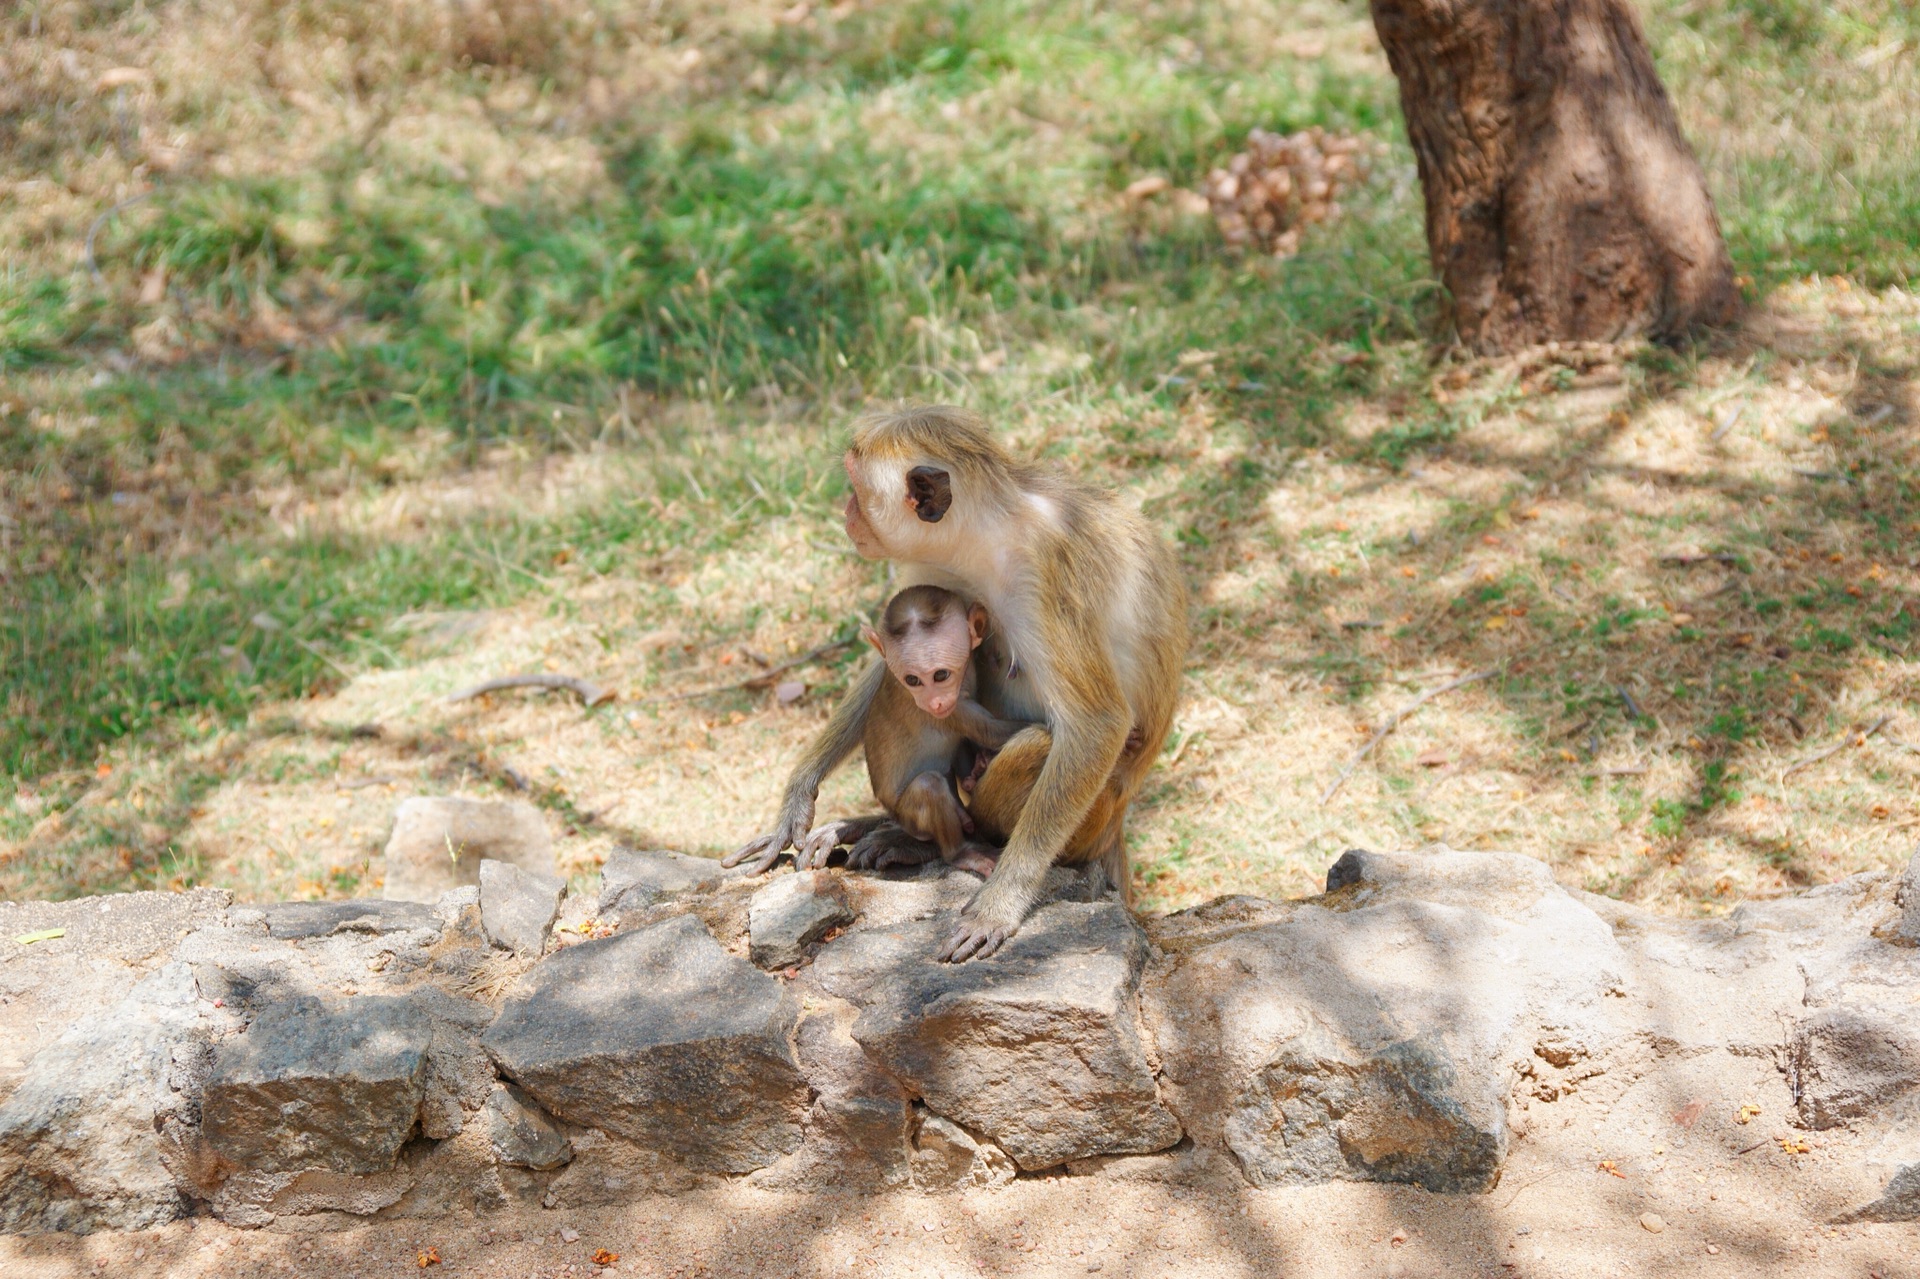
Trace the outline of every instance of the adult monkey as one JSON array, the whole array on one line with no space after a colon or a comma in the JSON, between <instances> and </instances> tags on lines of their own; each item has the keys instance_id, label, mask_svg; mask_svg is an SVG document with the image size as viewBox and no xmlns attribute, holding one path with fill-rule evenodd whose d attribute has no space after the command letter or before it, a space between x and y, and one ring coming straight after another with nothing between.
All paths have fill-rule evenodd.
<instances>
[{"instance_id":1,"label":"adult monkey","mask_svg":"<svg viewBox=\"0 0 1920 1279\"><path fill-rule=\"evenodd\" d=\"M931 582L983 603L999 628L994 638L1003 661L981 661L979 700L1000 715L1044 723L1024 731L996 756L976 786L971 809L984 830L1000 827L1008 844L940 955L953 962L993 954L1033 908L1050 864L1100 862L1124 895L1128 889L1124 815L1170 730L1188 639L1186 595L1176 559L1146 521L1112 494L1037 465L1014 461L973 414L943 405L871 417L858 424L844 461L852 489L846 509L847 534L863 558L896 560L904 583ZM820 783L855 747L885 668L876 662L857 681L791 774L776 826L725 860L762 870L808 834Z\"/></svg>"}]
</instances>

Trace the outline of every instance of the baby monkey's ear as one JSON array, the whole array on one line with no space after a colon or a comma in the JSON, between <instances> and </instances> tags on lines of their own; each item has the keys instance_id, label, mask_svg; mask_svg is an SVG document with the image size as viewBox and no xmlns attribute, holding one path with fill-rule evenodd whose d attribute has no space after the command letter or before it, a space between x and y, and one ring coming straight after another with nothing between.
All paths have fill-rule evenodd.
<instances>
[{"instance_id":1,"label":"baby monkey's ear","mask_svg":"<svg viewBox=\"0 0 1920 1279\"><path fill-rule=\"evenodd\" d=\"M888 649L879 634L871 625L862 625L861 630L861 637L885 658Z\"/></svg>"},{"instance_id":2,"label":"baby monkey's ear","mask_svg":"<svg viewBox=\"0 0 1920 1279\"><path fill-rule=\"evenodd\" d=\"M989 631L989 618L984 606L976 602L969 607L967 617L970 639L970 648L977 648L983 641Z\"/></svg>"}]
</instances>

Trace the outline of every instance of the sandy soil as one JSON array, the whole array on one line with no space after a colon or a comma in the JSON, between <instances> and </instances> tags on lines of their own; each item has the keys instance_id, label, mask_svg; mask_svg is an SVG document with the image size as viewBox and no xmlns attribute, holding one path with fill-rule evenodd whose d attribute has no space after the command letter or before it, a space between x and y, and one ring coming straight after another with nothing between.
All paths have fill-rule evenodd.
<instances>
[{"instance_id":1,"label":"sandy soil","mask_svg":"<svg viewBox=\"0 0 1920 1279\"><path fill-rule=\"evenodd\" d=\"M1407 1188L1354 1184L1270 1190L1206 1191L1088 1178L1026 1178L999 1190L934 1197L905 1192L869 1197L809 1197L734 1186L593 1211L521 1209L435 1221L392 1221L335 1231L238 1231L206 1218L132 1234L0 1238L0 1269L6 1276L323 1276L340 1279L419 1273L424 1249L438 1252L429 1274L546 1279L603 1274L675 1277L900 1276L1271 1276L1354 1279L1478 1276L1597 1279L1607 1276L1834 1276L1912 1279L1920 1275L1920 1223L1829 1227L1820 1194L1796 1190L1803 1171L1769 1142L1746 1156L1681 1151L1624 1177L1517 1152L1500 1187L1486 1196L1446 1198ZM611 1267L591 1260L602 1249L620 1255Z\"/></svg>"}]
</instances>

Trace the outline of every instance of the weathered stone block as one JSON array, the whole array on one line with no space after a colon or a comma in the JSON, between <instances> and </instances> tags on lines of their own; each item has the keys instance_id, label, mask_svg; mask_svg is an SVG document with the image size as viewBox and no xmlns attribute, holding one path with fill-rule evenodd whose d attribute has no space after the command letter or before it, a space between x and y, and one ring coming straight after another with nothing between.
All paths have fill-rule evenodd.
<instances>
[{"instance_id":1,"label":"weathered stone block","mask_svg":"<svg viewBox=\"0 0 1920 1279\"><path fill-rule=\"evenodd\" d=\"M982 1140L958 1125L937 1115L926 1115L919 1126L911 1159L911 1176L915 1189L932 1192L960 1189L992 1188L1011 1182L1017 1174L1016 1166L1008 1154L989 1141Z\"/></svg>"},{"instance_id":2,"label":"weathered stone block","mask_svg":"<svg viewBox=\"0 0 1920 1279\"><path fill-rule=\"evenodd\" d=\"M612 853L602 867L602 889L599 901L599 913L604 916L636 911L676 896L714 885L724 877L718 861L664 850L621 850Z\"/></svg>"},{"instance_id":3,"label":"weathered stone block","mask_svg":"<svg viewBox=\"0 0 1920 1279\"><path fill-rule=\"evenodd\" d=\"M809 971L822 988L863 1007L852 1034L872 1058L924 1100L930 1110L986 1135L1025 1169L1046 1168L1099 1153L1146 1153L1173 1145L1181 1136L1180 1124L1160 1101L1138 1024L1135 996L1148 953L1145 936L1124 909L1115 904L1054 903L1037 910L992 961L942 965L934 956L953 925L947 916L908 922L884 931L856 931L825 949Z\"/></svg>"},{"instance_id":4,"label":"weathered stone block","mask_svg":"<svg viewBox=\"0 0 1920 1279\"><path fill-rule=\"evenodd\" d=\"M557 1117L618 1135L704 1170L744 1172L765 1166L798 1146L808 1090L790 1045L798 1007L777 981L724 951L695 917L683 916L643 929L577 945L549 957L525 979L521 995L508 1003L482 1040L502 1070Z\"/></svg>"},{"instance_id":5,"label":"weathered stone block","mask_svg":"<svg viewBox=\"0 0 1920 1279\"><path fill-rule=\"evenodd\" d=\"M780 876L755 893L749 907L750 957L762 969L779 970L804 964L812 958L812 946L833 929L852 923L855 917L837 873L822 869Z\"/></svg>"},{"instance_id":6,"label":"weathered stone block","mask_svg":"<svg viewBox=\"0 0 1920 1279\"><path fill-rule=\"evenodd\" d=\"M1826 1129L1870 1113L1920 1085L1920 1034L1877 1012L1847 1007L1830 1007L1816 1011L1796 1024L1791 1049L1790 1074L1801 1120L1811 1128Z\"/></svg>"},{"instance_id":7,"label":"weathered stone block","mask_svg":"<svg viewBox=\"0 0 1920 1279\"><path fill-rule=\"evenodd\" d=\"M487 858L510 863L536 873L551 875L556 872L551 837L544 815L531 805L521 801L484 801L447 797L414 797L401 802L396 811L394 828L386 847L383 896L388 900L434 904L447 890L478 883L480 863Z\"/></svg>"},{"instance_id":8,"label":"weathered stone block","mask_svg":"<svg viewBox=\"0 0 1920 1279\"><path fill-rule=\"evenodd\" d=\"M201 1106L206 1140L221 1156L244 1168L264 1172L292 1172L315 1167L350 1173L372 1173L390 1168L415 1127L425 1087L432 1022L410 999L361 996L331 1002L307 998L276 1005L261 1013L245 1034L220 1046Z\"/></svg>"},{"instance_id":9,"label":"weathered stone block","mask_svg":"<svg viewBox=\"0 0 1920 1279\"><path fill-rule=\"evenodd\" d=\"M1162 921L1155 930L1177 940L1174 960L1147 991L1146 1010L1160 1052L1168 1101L1198 1145L1230 1151L1255 1184L1346 1179L1398 1181L1450 1192L1485 1190L1496 1182L1509 1140L1504 1111L1508 1062L1530 1059L1550 1027L1549 1053L1572 1061L1598 1053L1618 1035L1605 1000L1620 984L1618 946L1606 924L1556 886L1541 863L1508 855L1453 853L1389 856L1357 852L1345 854L1329 874L1329 895L1282 912L1214 911L1215 923Z\"/></svg>"},{"instance_id":10,"label":"weathered stone block","mask_svg":"<svg viewBox=\"0 0 1920 1279\"><path fill-rule=\"evenodd\" d=\"M1360 1055L1311 1034L1286 1046L1276 1058L1247 1081L1226 1120L1225 1141L1254 1185L1310 1183L1349 1178L1415 1184L1434 1191L1479 1191L1496 1185L1509 1142L1503 1101L1490 1078L1463 1079L1443 1046L1433 1041L1406 1040Z\"/></svg>"},{"instance_id":11,"label":"weathered stone block","mask_svg":"<svg viewBox=\"0 0 1920 1279\"><path fill-rule=\"evenodd\" d=\"M1916 853L1905 868L1896 887L1896 902L1901 910L1893 926L1893 941L1910 946L1920 946L1920 853Z\"/></svg>"},{"instance_id":12,"label":"weathered stone block","mask_svg":"<svg viewBox=\"0 0 1920 1279\"><path fill-rule=\"evenodd\" d=\"M343 901L283 902L258 907L269 935L278 940L298 940L324 937L342 933L361 933L377 935L420 929L438 931L441 925L431 907L417 901L393 901L367 899Z\"/></svg>"},{"instance_id":13,"label":"weathered stone block","mask_svg":"<svg viewBox=\"0 0 1920 1279\"><path fill-rule=\"evenodd\" d=\"M198 996L188 967L172 962L138 984L120 1003L83 1018L33 1059L25 1078L0 1111L0 1231L21 1232L140 1229L184 1215L188 1202L164 1160L171 1150L164 1134L191 1099L176 1089L176 1058L186 1057L206 1033L196 1009Z\"/></svg>"},{"instance_id":14,"label":"weathered stone block","mask_svg":"<svg viewBox=\"0 0 1920 1279\"><path fill-rule=\"evenodd\" d=\"M563 1167L573 1156L571 1143L547 1114L513 1085L500 1085L490 1096L485 1107L488 1135L492 1150L500 1161L511 1165L545 1171Z\"/></svg>"},{"instance_id":15,"label":"weathered stone block","mask_svg":"<svg viewBox=\"0 0 1920 1279\"><path fill-rule=\"evenodd\" d=\"M534 873L509 863L486 858L480 865L480 905L483 928L490 943L522 955L538 955L543 953L566 892L566 882L558 876Z\"/></svg>"}]
</instances>

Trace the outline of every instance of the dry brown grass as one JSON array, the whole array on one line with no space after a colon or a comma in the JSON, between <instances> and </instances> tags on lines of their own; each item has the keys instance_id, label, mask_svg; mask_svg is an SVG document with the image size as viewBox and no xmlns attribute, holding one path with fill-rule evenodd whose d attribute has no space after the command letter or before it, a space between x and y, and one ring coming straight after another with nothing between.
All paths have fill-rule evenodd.
<instances>
[{"instance_id":1,"label":"dry brown grass","mask_svg":"<svg viewBox=\"0 0 1920 1279\"><path fill-rule=\"evenodd\" d=\"M1688 912L1899 862L1920 842L1920 676L1912 620L1920 599L1920 308L1911 292L1814 277L1766 295L1739 331L1683 356L1599 347L1429 370L1422 343L1309 334L1312 359L1359 371L1326 412L1233 391L1235 360L1196 349L1170 367L1190 389L1094 384L1092 346L1192 316L1123 299L1078 327L1023 328L974 315L915 314L903 350L948 393L989 407L1017 444L1124 489L1186 549L1198 631L1176 734L1131 827L1144 904L1171 909L1221 892L1306 893L1347 845L1503 847L1542 857L1565 882ZM66 444L0 484L0 552L25 528L81 528L111 555L192 555L238 535L291 541L341 529L414 546L452 525L563 517L611 499L671 507L675 527L728 530L717 551L652 546L604 574L564 555L516 574L517 600L482 612L412 616L375 634L390 664L352 662L314 697L270 705L195 742L130 736L89 769L28 780L4 812L19 833L0 848L0 892L46 892L128 876L227 883L250 898L370 892L394 802L412 792L526 793L548 809L569 871L584 876L619 842L718 853L767 819L788 761L824 717L846 669L816 663L796 707L750 692L670 701L816 647L884 596L885 577L836 549L834 406L635 399L622 384L538 441L472 447L435 423L324 468L301 464L326 424L293 411L273 425L280 472L191 447L181 430L118 436L87 399L98 378L233 361L288 368L300 351L388 337L318 271L194 326L163 287L109 258L99 297L142 318L125 345L76 338L72 364L36 366L0 391L0 432L24 419ZM600 6L577 0L410 4L394 0L214 0L106 23L83 0L44 0L0 19L0 255L83 278L86 234L105 210L153 185L298 176L344 150L367 158L355 183L451 174L489 208L534 187L557 215L608 197L608 136L580 127L671 105L768 133L815 130L823 147L858 131L933 173L967 157L978 131L1008 128L1002 161L1060 172L1067 232L1116 227L1144 239L1187 234L1171 202L1129 203L1095 169L1120 146L1098 132L1115 106L1101 66L1070 63L1044 85L1005 76L929 109L886 90L841 116L765 91L787 4ZM1791 163L1847 200L1913 172L1920 94L1911 50L1814 50L1815 77L1716 63L1724 44L1693 38L1668 5L1655 14L1680 107L1726 209L1761 196L1766 166ZM1261 59L1274 76L1385 75L1365 18L1346 6L1249 3L1199 7L1161 60ZM443 694L482 677L561 669L623 690L599 712L533 693L448 706ZM1434 700L1385 738L1328 803L1326 790L1374 730L1423 691L1485 668L1501 675ZM846 54L838 7L810 9L793 74ZM753 511L706 494L756 466L794 478ZM1387 216L1410 216L1418 201L1405 155L1384 171ZM1463 427L1401 449L1392 441L1437 402ZM822 816L866 807L857 764L830 784ZM1882 732L1788 777L1787 767L1888 716ZM75 515L75 490L131 493L138 501ZM327 243L328 228L293 217L273 229L292 243ZM1242 293L1292 277L1249 275Z\"/></svg>"}]
</instances>

